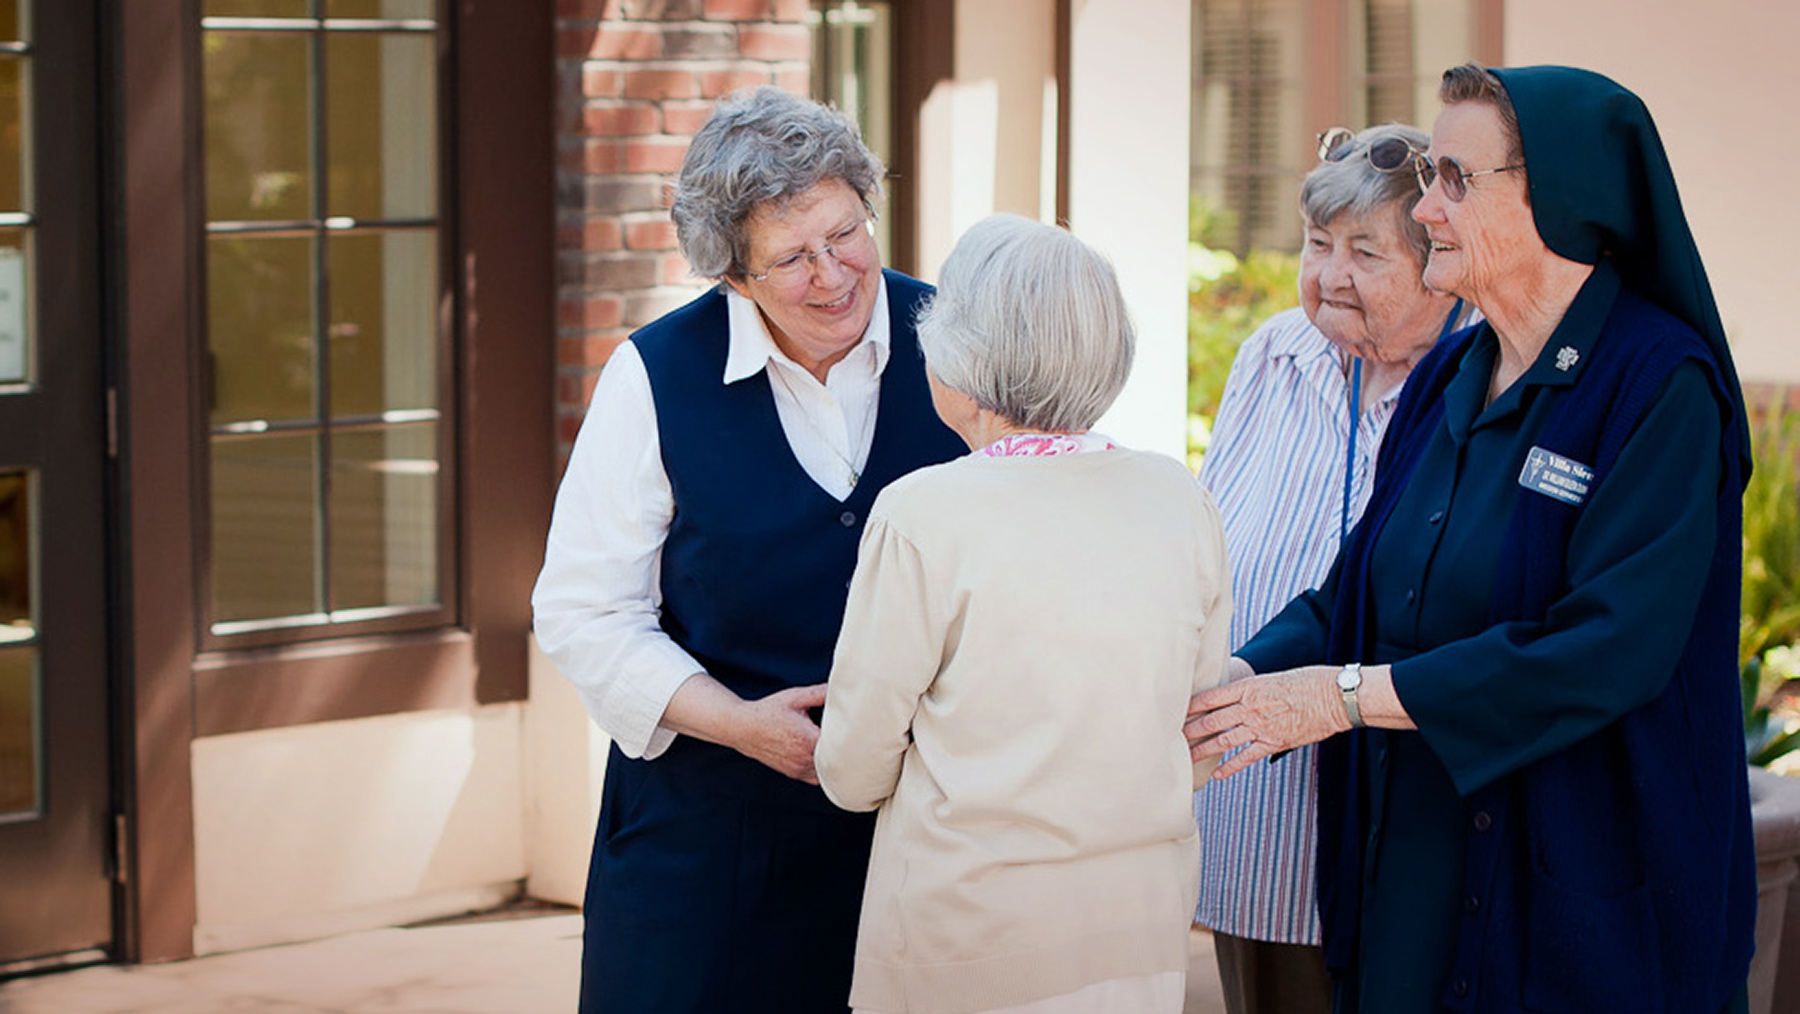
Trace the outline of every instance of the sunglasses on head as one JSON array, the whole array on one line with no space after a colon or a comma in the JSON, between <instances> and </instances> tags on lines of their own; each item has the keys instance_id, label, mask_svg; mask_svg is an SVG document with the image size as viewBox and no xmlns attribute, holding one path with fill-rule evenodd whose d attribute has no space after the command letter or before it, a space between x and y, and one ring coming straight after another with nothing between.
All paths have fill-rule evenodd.
<instances>
[{"instance_id":1,"label":"sunglasses on head","mask_svg":"<svg viewBox=\"0 0 1800 1014\"><path fill-rule=\"evenodd\" d=\"M1477 177L1512 171L1524 168L1524 164L1520 163L1479 171L1468 171L1456 160L1447 156L1440 156L1434 164L1431 159L1421 156L1413 163L1421 193L1428 191L1434 180L1441 180L1444 196L1452 202L1461 202L1467 194L1469 180Z\"/></svg>"},{"instance_id":2,"label":"sunglasses on head","mask_svg":"<svg viewBox=\"0 0 1800 1014\"><path fill-rule=\"evenodd\" d=\"M1420 154L1401 137L1385 137L1359 149L1355 142L1355 134L1345 127L1333 127L1318 136L1318 155L1321 161L1340 162L1359 150L1365 153L1372 167L1381 172L1395 172L1405 167Z\"/></svg>"}]
</instances>

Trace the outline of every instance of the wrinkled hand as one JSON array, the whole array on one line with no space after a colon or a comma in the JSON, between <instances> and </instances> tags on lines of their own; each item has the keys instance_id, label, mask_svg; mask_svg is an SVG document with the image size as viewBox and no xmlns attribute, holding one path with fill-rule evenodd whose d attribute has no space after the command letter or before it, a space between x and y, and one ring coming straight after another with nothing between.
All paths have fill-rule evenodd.
<instances>
[{"instance_id":1,"label":"wrinkled hand","mask_svg":"<svg viewBox=\"0 0 1800 1014\"><path fill-rule=\"evenodd\" d=\"M1312 666L1228 682L1193 696L1184 728L1194 761L1221 756L1242 747L1214 771L1214 779L1226 778L1267 757L1323 740L1350 727L1336 682L1336 669L1328 666Z\"/></svg>"},{"instance_id":2,"label":"wrinkled hand","mask_svg":"<svg viewBox=\"0 0 1800 1014\"><path fill-rule=\"evenodd\" d=\"M808 709L822 707L826 697L826 686L822 683L780 691L758 700L744 702L738 719L740 729L733 745L740 752L791 778L813 785L818 784L813 757L821 730L808 714Z\"/></svg>"}]
</instances>

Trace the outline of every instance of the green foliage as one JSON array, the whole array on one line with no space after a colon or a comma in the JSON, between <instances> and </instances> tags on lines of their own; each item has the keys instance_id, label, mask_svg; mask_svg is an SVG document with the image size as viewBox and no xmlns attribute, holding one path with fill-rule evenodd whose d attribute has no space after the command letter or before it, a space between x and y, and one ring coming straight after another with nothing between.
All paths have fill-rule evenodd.
<instances>
[{"instance_id":1,"label":"green foliage","mask_svg":"<svg viewBox=\"0 0 1800 1014\"><path fill-rule=\"evenodd\" d=\"M1224 217L1209 212L1200 201L1191 203L1188 284L1188 401L1191 451L1202 451L1239 343L1272 314L1297 305L1298 256L1272 251L1254 250L1242 258L1202 242L1230 231Z\"/></svg>"},{"instance_id":2,"label":"green foliage","mask_svg":"<svg viewBox=\"0 0 1800 1014\"><path fill-rule=\"evenodd\" d=\"M1787 724L1800 707L1800 603L1800 413L1775 407L1759 416L1753 435L1754 472L1744 495L1742 614L1740 624L1740 669L1744 704L1746 743L1752 764L1767 765L1800 747L1800 731L1786 732Z\"/></svg>"},{"instance_id":3,"label":"green foliage","mask_svg":"<svg viewBox=\"0 0 1800 1014\"><path fill-rule=\"evenodd\" d=\"M1744 705L1746 750L1750 765L1767 766L1800 748L1800 728L1789 729L1787 717L1777 714L1775 705L1778 699L1790 695L1795 673L1790 669L1781 672L1777 666L1765 666L1763 658L1751 657L1743 662L1740 672Z\"/></svg>"},{"instance_id":4,"label":"green foliage","mask_svg":"<svg viewBox=\"0 0 1800 1014\"><path fill-rule=\"evenodd\" d=\"M1297 305L1298 257L1259 249L1241 260L1228 252L1215 251L1196 244L1189 247L1189 411L1209 418L1216 413L1224 382L1240 342L1272 314Z\"/></svg>"}]
</instances>

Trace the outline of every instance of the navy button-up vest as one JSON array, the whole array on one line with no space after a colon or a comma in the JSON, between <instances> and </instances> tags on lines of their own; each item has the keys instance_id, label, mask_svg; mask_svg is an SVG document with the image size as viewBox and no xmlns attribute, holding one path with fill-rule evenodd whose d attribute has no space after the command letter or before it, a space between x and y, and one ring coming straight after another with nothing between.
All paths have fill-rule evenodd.
<instances>
[{"instance_id":1,"label":"navy button-up vest","mask_svg":"<svg viewBox=\"0 0 1800 1014\"><path fill-rule=\"evenodd\" d=\"M715 678L744 698L757 699L784 688L822 682L827 678L867 511L884 485L917 468L966 453L965 444L935 416L913 325L918 305L932 290L923 283L886 271L891 343L868 461L850 498L841 502L818 486L794 458L777 414L766 371L728 385L722 383L729 344L726 298L716 289L633 335L649 376L664 462L676 508L660 562L663 629ZM715 769L708 780L757 796L788 796L802 788L822 802L822 794L728 750L683 737L670 753L721 754L689 762L743 769L734 774Z\"/></svg>"}]
</instances>

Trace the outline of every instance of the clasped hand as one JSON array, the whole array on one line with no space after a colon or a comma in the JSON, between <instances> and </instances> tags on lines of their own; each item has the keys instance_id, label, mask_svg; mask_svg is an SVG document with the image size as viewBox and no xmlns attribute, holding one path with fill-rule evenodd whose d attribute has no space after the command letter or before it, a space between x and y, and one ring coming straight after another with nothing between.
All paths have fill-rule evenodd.
<instances>
[{"instance_id":1,"label":"clasped hand","mask_svg":"<svg viewBox=\"0 0 1800 1014\"><path fill-rule=\"evenodd\" d=\"M809 711L824 705L826 690L824 683L787 689L753 701L746 701L740 714L740 734L735 746L739 751L789 777L813 785L819 784L813 759L820 732Z\"/></svg>"}]
</instances>

